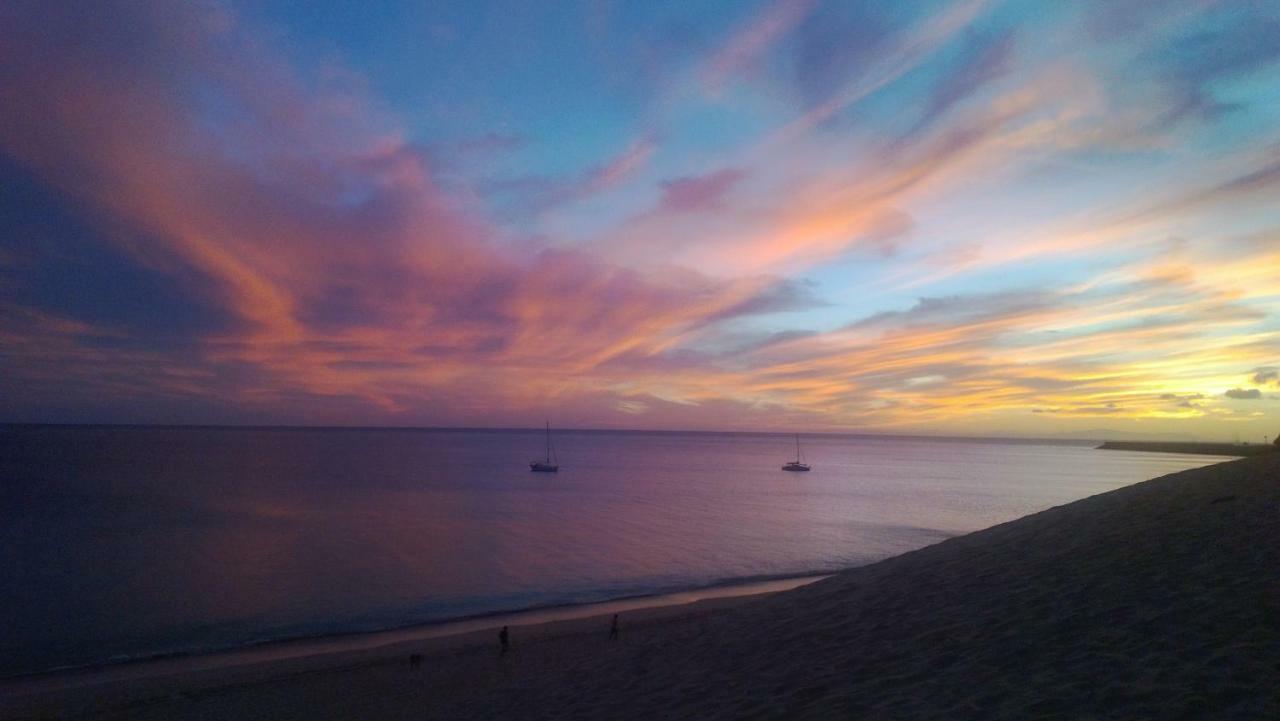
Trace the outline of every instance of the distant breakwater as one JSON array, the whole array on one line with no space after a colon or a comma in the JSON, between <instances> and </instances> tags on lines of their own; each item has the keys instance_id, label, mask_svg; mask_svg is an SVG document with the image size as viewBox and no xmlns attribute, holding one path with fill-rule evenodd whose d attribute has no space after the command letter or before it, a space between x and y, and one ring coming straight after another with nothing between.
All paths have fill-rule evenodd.
<instances>
[{"instance_id":1,"label":"distant breakwater","mask_svg":"<svg viewBox=\"0 0 1280 721\"><path fill-rule=\"evenodd\" d=\"M1277 451L1276 445L1215 443L1186 442L1107 441L1097 448L1104 450L1116 450L1230 456L1253 456Z\"/></svg>"}]
</instances>

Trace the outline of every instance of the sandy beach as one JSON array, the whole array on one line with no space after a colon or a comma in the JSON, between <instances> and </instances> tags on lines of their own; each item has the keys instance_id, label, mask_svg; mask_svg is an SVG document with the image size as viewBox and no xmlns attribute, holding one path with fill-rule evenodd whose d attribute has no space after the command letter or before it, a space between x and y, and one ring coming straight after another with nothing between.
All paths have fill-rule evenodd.
<instances>
[{"instance_id":1,"label":"sandy beach","mask_svg":"<svg viewBox=\"0 0 1280 721\"><path fill-rule=\"evenodd\" d=\"M789 591L748 598L722 599L623 614L620 639L608 640L608 616L512 627L512 651L500 657L492 629L368 650L11 696L0 703L4 718L207 719L781 718L949 719L1102 718L1280 718L1280 454L1269 454L1157 478L946 541Z\"/></svg>"}]
</instances>

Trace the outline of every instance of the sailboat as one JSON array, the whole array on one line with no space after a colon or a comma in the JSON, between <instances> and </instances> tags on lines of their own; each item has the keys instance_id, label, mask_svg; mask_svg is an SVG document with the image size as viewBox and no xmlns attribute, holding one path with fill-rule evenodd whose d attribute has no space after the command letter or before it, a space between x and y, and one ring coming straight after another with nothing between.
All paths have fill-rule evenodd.
<instances>
[{"instance_id":1,"label":"sailboat","mask_svg":"<svg viewBox=\"0 0 1280 721\"><path fill-rule=\"evenodd\" d=\"M529 463L531 472L558 472L558 460L555 456L555 452L552 446L548 421L546 425L546 450L544 459L540 461L535 459Z\"/></svg>"},{"instance_id":2,"label":"sailboat","mask_svg":"<svg viewBox=\"0 0 1280 721\"><path fill-rule=\"evenodd\" d=\"M782 466L782 470L786 471L801 472L805 472L810 471L810 466L803 462L799 441L798 433L795 437L796 445L796 460L789 462Z\"/></svg>"}]
</instances>

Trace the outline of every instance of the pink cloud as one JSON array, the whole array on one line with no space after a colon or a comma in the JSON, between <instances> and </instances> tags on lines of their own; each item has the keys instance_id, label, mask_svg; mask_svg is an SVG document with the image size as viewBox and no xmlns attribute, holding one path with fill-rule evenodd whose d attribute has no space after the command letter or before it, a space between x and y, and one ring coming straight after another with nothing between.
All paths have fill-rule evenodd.
<instances>
[{"instance_id":1,"label":"pink cloud","mask_svg":"<svg viewBox=\"0 0 1280 721\"><path fill-rule=\"evenodd\" d=\"M703 73L703 85L709 94L717 96L733 78L747 68L776 42L805 18L817 4L815 0L777 0L737 31L707 63Z\"/></svg>"},{"instance_id":2,"label":"pink cloud","mask_svg":"<svg viewBox=\"0 0 1280 721\"><path fill-rule=\"evenodd\" d=\"M114 230L106 236L139 265L175 277L193 276L241 325L203 338L191 353L178 357L141 346L126 354L87 345L96 330L54 318L8 331L54 350L66 377L129 377L129 369L163 365L169 370L113 385L120 394L141 394L148 382L152 395L193 394L270 410L320 397L396 415L448 398L459 406L517 407L568 393L605 392L622 380L593 370L621 353L654 354L717 321L773 308L777 278L714 279L692 271L632 271L580 252L536 251L500 245L496 228L467 210L434 182L430 162L353 82L317 90L246 26L229 21L210 26L198 15L160 4L123 6L116 12L19 17L0 47L5 82L0 85L0 149ZM581 178L576 193L599 192L626 181L647 164L657 144L647 135ZM234 114L213 115L184 89L200 85ZM8 367L12 371L39 375L41 369ZM81 47L69 39L94 37Z\"/></svg>"},{"instance_id":3,"label":"pink cloud","mask_svg":"<svg viewBox=\"0 0 1280 721\"><path fill-rule=\"evenodd\" d=\"M637 139L620 154L587 173L578 191L578 195L589 195L612 187L622 182L636 173L648 163L657 147L654 137L649 134Z\"/></svg>"},{"instance_id":4,"label":"pink cloud","mask_svg":"<svg viewBox=\"0 0 1280 721\"><path fill-rule=\"evenodd\" d=\"M586 199L619 186L645 169L659 146L654 135L646 133L637 138L617 154L569 178L558 178L542 176L525 176L489 182L482 185L482 191L492 194L510 194L516 198L516 205L523 210L537 213L559 206Z\"/></svg>"},{"instance_id":5,"label":"pink cloud","mask_svg":"<svg viewBox=\"0 0 1280 721\"><path fill-rule=\"evenodd\" d=\"M735 168L727 168L706 175L683 177L663 182L663 194L656 211L674 213L699 212L721 208L729 191L745 177L746 172Z\"/></svg>"}]
</instances>

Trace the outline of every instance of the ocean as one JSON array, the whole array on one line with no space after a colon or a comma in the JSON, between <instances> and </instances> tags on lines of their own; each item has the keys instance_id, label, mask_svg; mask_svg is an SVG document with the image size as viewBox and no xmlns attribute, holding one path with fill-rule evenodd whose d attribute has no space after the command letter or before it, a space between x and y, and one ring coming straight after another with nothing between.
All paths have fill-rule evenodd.
<instances>
[{"instance_id":1,"label":"ocean","mask_svg":"<svg viewBox=\"0 0 1280 721\"><path fill-rule=\"evenodd\" d=\"M0 426L0 677L170 654L197 653L277 640L387 629L512 610L581 603L753 580L815 574L863 564L1134 482L1223 460L1213 457L1095 450L1090 443L812 434L801 439L810 473L781 472L794 453L793 436L772 434L562 431L552 434L562 469L556 474L531 474L527 462L542 455L542 430L204 428Z\"/></svg>"}]
</instances>

